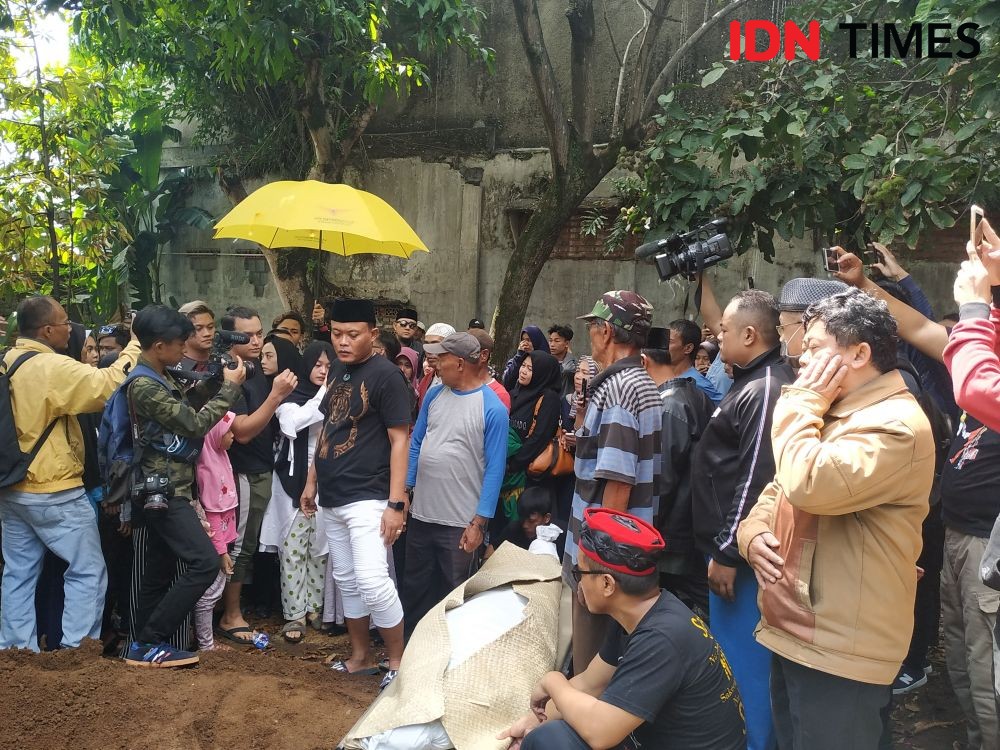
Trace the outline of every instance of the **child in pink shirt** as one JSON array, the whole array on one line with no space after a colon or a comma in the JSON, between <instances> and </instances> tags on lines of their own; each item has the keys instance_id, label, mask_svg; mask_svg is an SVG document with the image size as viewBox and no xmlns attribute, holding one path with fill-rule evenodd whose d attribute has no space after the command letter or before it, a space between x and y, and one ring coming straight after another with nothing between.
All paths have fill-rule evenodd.
<instances>
[{"instance_id":1,"label":"child in pink shirt","mask_svg":"<svg viewBox=\"0 0 1000 750\"><path fill-rule=\"evenodd\" d=\"M213 650L214 646L212 615L215 604L219 601L233 568L233 562L229 554L229 546L237 537L236 509L238 504L233 471L227 452L234 439L231 429L235 413L227 412L205 437L204 444L196 466L196 474L199 496L199 512L207 528L207 532L220 557L220 570L216 579L203 595L194 609L194 622L197 640L200 650Z\"/></svg>"}]
</instances>

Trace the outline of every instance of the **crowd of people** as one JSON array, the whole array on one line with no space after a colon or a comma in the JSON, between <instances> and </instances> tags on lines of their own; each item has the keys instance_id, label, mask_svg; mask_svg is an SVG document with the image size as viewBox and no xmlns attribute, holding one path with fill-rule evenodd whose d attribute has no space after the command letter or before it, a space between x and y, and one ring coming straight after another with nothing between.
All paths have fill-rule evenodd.
<instances>
[{"instance_id":1,"label":"crowd of people","mask_svg":"<svg viewBox=\"0 0 1000 750\"><path fill-rule=\"evenodd\" d=\"M590 354L574 354L572 325L524 326L518 347L502 367L482 320L424 326L413 308L399 309L391 328L381 328L371 300L341 299L280 315L267 327L252 308L232 304L219 316L206 301L143 308L131 321L84 329L52 297L29 296L16 309L16 342L2 354L0 428L11 439L10 468L0 472L3 568L0 648L72 648L101 637L130 665L168 667L195 664L198 651L253 643L262 602L276 601L285 622L279 635L294 644L312 628L347 632L350 651L328 665L341 675L382 674L383 689L395 678L405 646L419 620L502 544L529 545L540 523L562 527L563 583L572 589L572 652L564 670L548 673L524 703L532 710L500 736L520 748L871 748L892 746L888 720L892 698L925 685L929 650L942 630L948 671L967 724L969 749L999 746L996 626L1000 503L994 476L1000 463L1000 237L983 221L983 240L963 262L954 286L958 313L938 319L919 287L884 246L874 270L840 247L834 279L792 278L777 296L752 288L719 305L707 277L701 279L701 326L683 318L655 328L653 305L633 290L609 291L580 319ZM388 658L377 664L372 640L383 642Z\"/></svg>"}]
</instances>

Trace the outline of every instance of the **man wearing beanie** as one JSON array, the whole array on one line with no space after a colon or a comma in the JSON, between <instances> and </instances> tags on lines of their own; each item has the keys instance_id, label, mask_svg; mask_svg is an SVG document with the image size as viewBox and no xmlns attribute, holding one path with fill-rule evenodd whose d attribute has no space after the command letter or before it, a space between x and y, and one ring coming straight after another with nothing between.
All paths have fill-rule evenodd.
<instances>
[{"instance_id":1,"label":"man wearing beanie","mask_svg":"<svg viewBox=\"0 0 1000 750\"><path fill-rule=\"evenodd\" d=\"M379 335L373 302L366 300L336 300L330 313L331 340L338 359L331 364L322 409L326 416L301 500L302 512L308 516L319 511L327 539L333 575L342 596L346 624L351 644L351 655L330 665L338 673L363 674L377 671L370 658L369 621L378 626L387 648L389 670L382 682L383 689L395 677L403 651L403 611L397 591L389 574L386 549L399 538L406 524L408 502L405 484L412 389L395 363L374 353L374 344Z\"/></svg>"},{"instance_id":2,"label":"man wearing beanie","mask_svg":"<svg viewBox=\"0 0 1000 750\"><path fill-rule=\"evenodd\" d=\"M587 508L579 536L578 562L572 570L580 598L591 612L607 615L614 621L602 648L586 669L568 681L561 672L548 672L534 689L530 701L532 711L500 735L499 739L512 738L521 750L584 750L595 747L640 747L661 750L744 750L746 742L741 700L726 659L704 623L670 593L659 591L656 558L665 550L664 540L656 529L638 517L607 508Z\"/></svg>"}]
</instances>

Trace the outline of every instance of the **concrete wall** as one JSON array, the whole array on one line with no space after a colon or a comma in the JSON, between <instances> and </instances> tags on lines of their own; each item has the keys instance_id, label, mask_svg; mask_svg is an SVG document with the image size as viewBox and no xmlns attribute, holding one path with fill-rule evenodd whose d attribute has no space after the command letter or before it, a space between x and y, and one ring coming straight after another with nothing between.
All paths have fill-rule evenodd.
<instances>
[{"instance_id":1,"label":"concrete wall","mask_svg":"<svg viewBox=\"0 0 1000 750\"><path fill-rule=\"evenodd\" d=\"M514 243L506 208L525 197L550 166L546 153L513 151L486 158L459 158L448 164L411 158L374 160L365 172L352 175L352 182L383 197L398 210L424 240L432 252L415 254L410 260L376 256L346 259L324 254L326 279L336 287L383 301L414 304L424 322L446 321L461 328L472 316L490 320ZM280 311L280 301L264 260L245 243L211 240L211 233L186 229L164 257L161 270L166 296L181 301L203 297L218 309L237 302L259 308L267 320ZM665 324L683 313L688 282L678 278L661 284L653 266L626 260L550 260L535 286L525 321L543 326L569 322L588 311L603 291L615 288L634 288L654 303L656 324ZM756 250L728 261L711 272L720 301L726 300L752 277L757 287L776 293L790 277L823 275L810 241L786 243L776 242L777 263L766 263ZM952 309L951 290L955 265L904 260L940 314ZM207 181L199 186L190 202L221 216L230 206L216 185ZM609 188L603 184L592 197L606 197ZM585 350L584 341L578 341L577 350ZM693 314L693 289L688 311Z\"/></svg>"}]
</instances>

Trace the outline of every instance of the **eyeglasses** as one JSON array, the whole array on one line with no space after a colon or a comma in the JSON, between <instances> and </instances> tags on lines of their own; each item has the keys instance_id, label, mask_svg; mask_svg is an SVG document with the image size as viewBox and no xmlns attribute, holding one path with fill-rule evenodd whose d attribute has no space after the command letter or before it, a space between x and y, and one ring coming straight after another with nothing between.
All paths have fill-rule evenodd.
<instances>
[{"instance_id":1,"label":"eyeglasses","mask_svg":"<svg viewBox=\"0 0 1000 750\"><path fill-rule=\"evenodd\" d=\"M795 327L792 333L786 337L786 341L791 341L798 332L803 326L803 323L799 322L800 323L779 324L776 328L780 336L785 336L784 329L794 326Z\"/></svg>"},{"instance_id":2,"label":"eyeglasses","mask_svg":"<svg viewBox=\"0 0 1000 750\"><path fill-rule=\"evenodd\" d=\"M602 319L591 319L586 321L586 326L587 330L589 330L596 326L600 325L602 326L606 321Z\"/></svg>"},{"instance_id":3,"label":"eyeglasses","mask_svg":"<svg viewBox=\"0 0 1000 750\"><path fill-rule=\"evenodd\" d=\"M417 322L401 319L396 321L396 324L402 327L410 329L415 329L417 326Z\"/></svg>"},{"instance_id":4,"label":"eyeglasses","mask_svg":"<svg viewBox=\"0 0 1000 750\"><path fill-rule=\"evenodd\" d=\"M301 335L302 333L300 330L284 328L277 328L272 332L282 333L288 335Z\"/></svg>"},{"instance_id":5,"label":"eyeglasses","mask_svg":"<svg viewBox=\"0 0 1000 750\"><path fill-rule=\"evenodd\" d=\"M571 569L571 574L576 584L579 584L584 575L596 575L603 574L603 571L587 571L580 569L578 565L574 565Z\"/></svg>"},{"instance_id":6,"label":"eyeglasses","mask_svg":"<svg viewBox=\"0 0 1000 750\"><path fill-rule=\"evenodd\" d=\"M59 327L61 326L70 327L71 323L69 319L65 320L65 321L46 324L49 327Z\"/></svg>"}]
</instances>

